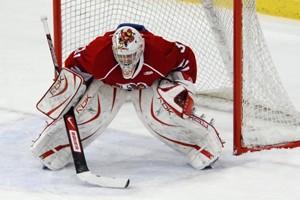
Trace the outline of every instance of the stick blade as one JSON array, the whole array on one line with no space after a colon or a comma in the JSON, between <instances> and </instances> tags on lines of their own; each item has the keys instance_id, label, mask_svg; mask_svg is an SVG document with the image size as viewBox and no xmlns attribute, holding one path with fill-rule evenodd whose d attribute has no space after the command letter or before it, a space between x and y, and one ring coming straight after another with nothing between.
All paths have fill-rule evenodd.
<instances>
[{"instance_id":1,"label":"stick blade","mask_svg":"<svg viewBox=\"0 0 300 200\"><path fill-rule=\"evenodd\" d=\"M95 185L102 187L115 188L126 188L129 186L130 180L125 178L120 178L106 177L100 176L93 174L89 171L85 171L85 172L78 173L77 175L81 180L90 184Z\"/></svg>"}]
</instances>

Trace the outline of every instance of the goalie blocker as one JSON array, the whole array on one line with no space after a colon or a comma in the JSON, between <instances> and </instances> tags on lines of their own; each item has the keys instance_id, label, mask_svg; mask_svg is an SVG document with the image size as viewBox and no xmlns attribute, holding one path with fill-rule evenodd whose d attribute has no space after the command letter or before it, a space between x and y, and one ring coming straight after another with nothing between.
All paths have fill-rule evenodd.
<instances>
[{"instance_id":1,"label":"goalie blocker","mask_svg":"<svg viewBox=\"0 0 300 200\"><path fill-rule=\"evenodd\" d=\"M178 80L174 82L174 76L155 82L152 87L140 90L134 90L130 92L122 89L110 86L98 80L93 80L87 89L80 75L70 70L64 70L60 73L59 77L38 104L38 108L45 114L53 119L53 120L42 132L31 148L32 153L36 157L46 166L52 170L57 170L63 168L71 159L71 153L62 115L64 114L68 107L75 106L74 111L83 148L87 147L94 140L105 130L115 116L128 96L134 104L137 113L140 119L147 129L158 139L186 157L191 165L197 169L202 169L210 165L218 158L222 151L223 145L215 128L203 119L193 114L193 92L187 83ZM53 98L55 98L55 104L51 103ZM54 87L56 92L52 95Z\"/></svg>"},{"instance_id":2,"label":"goalie blocker","mask_svg":"<svg viewBox=\"0 0 300 200\"><path fill-rule=\"evenodd\" d=\"M56 80L42 98L37 104L37 109L52 119L56 119L64 114L73 106L77 103L82 96L86 89L86 85L84 84L84 80L81 75L78 74L73 71L69 70L70 69L63 68Z\"/></svg>"}]
</instances>

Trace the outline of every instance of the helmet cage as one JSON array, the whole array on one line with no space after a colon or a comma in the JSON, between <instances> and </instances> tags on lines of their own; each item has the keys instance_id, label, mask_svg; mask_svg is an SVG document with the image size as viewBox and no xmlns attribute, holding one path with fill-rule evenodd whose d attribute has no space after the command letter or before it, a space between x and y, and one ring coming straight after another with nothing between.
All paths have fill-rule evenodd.
<instances>
[{"instance_id":1,"label":"helmet cage","mask_svg":"<svg viewBox=\"0 0 300 200\"><path fill-rule=\"evenodd\" d=\"M125 26L120 28L114 33L113 38L113 46L112 46L115 59L119 64L121 68L123 77L126 79L132 78L139 60L144 51L144 40L140 34L137 30L131 27L130 27Z\"/></svg>"}]
</instances>

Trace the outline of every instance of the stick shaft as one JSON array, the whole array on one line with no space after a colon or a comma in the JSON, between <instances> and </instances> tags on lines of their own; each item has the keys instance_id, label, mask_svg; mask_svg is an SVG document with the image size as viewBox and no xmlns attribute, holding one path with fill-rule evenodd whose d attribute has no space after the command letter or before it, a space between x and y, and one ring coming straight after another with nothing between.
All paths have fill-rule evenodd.
<instances>
[{"instance_id":1,"label":"stick shaft","mask_svg":"<svg viewBox=\"0 0 300 200\"><path fill-rule=\"evenodd\" d=\"M58 75L60 71L60 68L59 68L56 56L54 49L54 47L53 43L49 29L49 27L47 22L47 18L48 17L44 16L40 18L42 19L41 20L43 24L47 40L48 44L50 50L53 63L56 73L56 75Z\"/></svg>"},{"instance_id":2,"label":"stick shaft","mask_svg":"<svg viewBox=\"0 0 300 200\"><path fill-rule=\"evenodd\" d=\"M64 119L68 136L69 141L73 158L76 171L77 174L80 173L84 172L89 171L86 161L83 148L81 141L79 132L78 128L73 109L73 107L64 115Z\"/></svg>"}]
</instances>

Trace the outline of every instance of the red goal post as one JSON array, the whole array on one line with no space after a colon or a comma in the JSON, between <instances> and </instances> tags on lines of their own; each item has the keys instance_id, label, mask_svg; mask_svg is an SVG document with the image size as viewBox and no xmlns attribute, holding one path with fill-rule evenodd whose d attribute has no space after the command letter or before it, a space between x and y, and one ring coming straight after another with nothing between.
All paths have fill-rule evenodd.
<instances>
[{"instance_id":1,"label":"red goal post","mask_svg":"<svg viewBox=\"0 0 300 200\"><path fill-rule=\"evenodd\" d=\"M233 59L234 75L233 82L234 80L233 87L233 132L234 130L233 139L233 149L236 154L240 154L243 152L242 143L242 129L241 131L242 123L242 92L241 94L242 88L242 76L241 78L243 64L242 59L243 55L242 36L242 6L243 8L242 0L234 0L234 10L233 8L234 13L233 20L234 18L233 27L233 31L234 29L233 36L234 39L233 44Z\"/></svg>"},{"instance_id":2,"label":"red goal post","mask_svg":"<svg viewBox=\"0 0 300 200\"><path fill-rule=\"evenodd\" d=\"M61 4L61 0L53 0L53 23L54 39L54 43L55 51L57 59L58 65L60 68L64 65L61 64L63 63L62 52L62 23Z\"/></svg>"},{"instance_id":3,"label":"red goal post","mask_svg":"<svg viewBox=\"0 0 300 200\"><path fill-rule=\"evenodd\" d=\"M233 63L234 71L234 78L233 91L234 95L233 104L234 105L233 112L234 117L233 122L233 128L234 132L233 137L233 146L234 154L239 155L246 152L250 151L254 151L267 150L274 148L292 148L300 146L300 140L297 136L293 139L289 141L282 140L282 141L275 143L263 145L253 145L246 146L242 143L244 142L242 126L243 128L243 107L244 103L243 92L243 67L244 69L243 62L244 51L243 40L244 40L243 35L243 2L248 2L241 0L234 0L234 21L233 23L234 27L234 31L233 35L234 39L234 65ZM291 102L287 102L286 104L291 107L292 113L295 113L293 117L295 122L296 128L293 135L296 134L300 135L300 128L299 130L300 122L300 116L298 111L294 107ZM286 115L290 115L288 112ZM283 133L286 130L282 130Z\"/></svg>"},{"instance_id":4,"label":"red goal post","mask_svg":"<svg viewBox=\"0 0 300 200\"><path fill-rule=\"evenodd\" d=\"M292 104L284 89L271 58L258 21L255 6L255 0L144 0L88 0L84 1L74 0L53 0L54 40L55 49L59 66L63 66L63 62L67 55L76 48L88 44L91 40L109 30L115 29L118 24L126 22L142 24L152 32L172 41L180 41L192 47L196 55L199 70L196 88L200 105L221 109L231 110L233 114L233 146L234 154L238 155L244 152L275 148L290 148L300 146L300 117L299 113Z\"/></svg>"}]
</instances>

